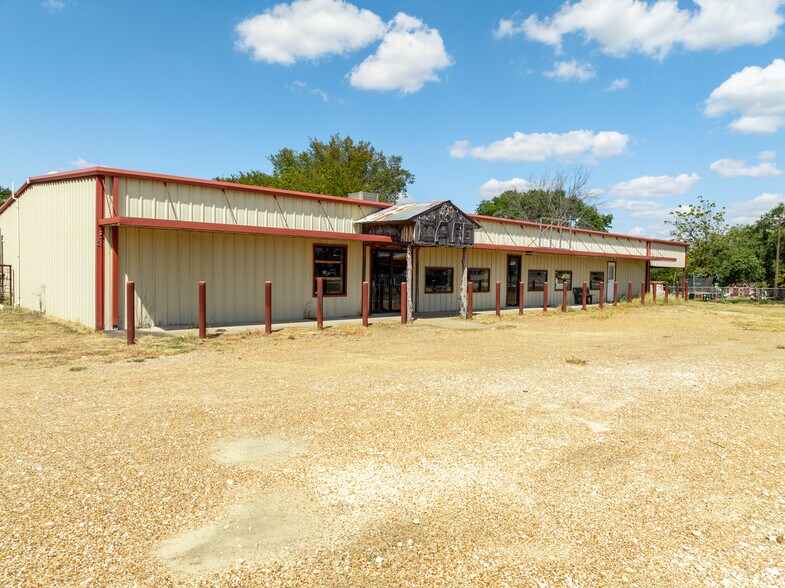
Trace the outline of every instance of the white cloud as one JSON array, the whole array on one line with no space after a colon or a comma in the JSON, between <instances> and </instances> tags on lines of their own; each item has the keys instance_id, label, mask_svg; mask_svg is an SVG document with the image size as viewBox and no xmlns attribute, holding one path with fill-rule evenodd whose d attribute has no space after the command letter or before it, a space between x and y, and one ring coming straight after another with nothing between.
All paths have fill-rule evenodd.
<instances>
[{"instance_id":1,"label":"white cloud","mask_svg":"<svg viewBox=\"0 0 785 588\"><path fill-rule=\"evenodd\" d=\"M614 79L610 84L607 89L608 92L613 92L621 90L627 89L629 85L629 80L625 78L620 78L618 79Z\"/></svg>"},{"instance_id":2,"label":"white cloud","mask_svg":"<svg viewBox=\"0 0 785 588\"><path fill-rule=\"evenodd\" d=\"M404 93L411 93L420 90L425 83L439 80L437 71L452 65L452 61L446 50L439 31L428 27L421 20L399 12L394 19L389 23L382 42L375 54L370 56L352 70L349 75L351 85L360 89L385 91L398 90Z\"/></svg>"},{"instance_id":3,"label":"white cloud","mask_svg":"<svg viewBox=\"0 0 785 588\"><path fill-rule=\"evenodd\" d=\"M726 206L726 214L729 221L734 224L748 224L756 221L765 213L780 204L785 203L785 194L764 193L750 200Z\"/></svg>"},{"instance_id":4,"label":"white cloud","mask_svg":"<svg viewBox=\"0 0 785 588\"><path fill-rule=\"evenodd\" d=\"M324 102L330 101L330 94L319 88L313 88L303 81L296 81L290 84L285 84L285 87L296 93L306 92L312 95L319 97ZM341 103L341 99L336 99L337 102Z\"/></svg>"},{"instance_id":5,"label":"white cloud","mask_svg":"<svg viewBox=\"0 0 785 588\"><path fill-rule=\"evenodd\" d=\"M731 159L720 159L710 164L709 168L724 177L774 177L782 175L782 171L778 169L776 165L770 162L763 162L755 166L748 166L746 161Z\"/></svg>"},{"instance_id":6,"label":"white cloud","mask_svg":"<svg viewBox=\"0 0 785 588\"><path fill-rule=\"evenodd\" d=\"M40 4L41 6L51 11L56 12L62 12L66 6L66 2L63 0L46 0Z\"/></svg>"},{"instance_id":7,"label":"white cloud","mask_svg":"<svg viewBox=\"0 0 785 588\"><path fill-rule=\"evenodd\" d=\"M546 77L560 81L568 81L575 80L580 82L584 82L592 78L596 75L591 64L587 63L580 63L575 60L561 61L555 63L553 69L543 73Z\"/></svg>"},{"instance_id":8,"label":"white cloud","mask_svg":"<svg viewBox=\"0 0 785 588\"><path fill-rule=\"evenodd\" d=\"M629 136L615 131L603 131L596 133L591 130L578 130L565 133L537 133L527 134L516 131L512 136L492 143L486 146L471 147L467 140L457 141L450 149L451 156L458 158L469 157L491 161L541 161L552 159L572 160L582 158L594 160L624 153L629 141Z\"/></svg>"},{"instance_id":9,"label":"white cloud","mask_svg":"<svg viewBox=\"0 0 785 588\"><path fill-rule=\"evenodd\" d=\"M239 50L251 52L254 60L286 65L290 65L299 59L315 59L330 54L343 54L360 49L381 38L386 28L381 18L369 10L359 8L343 0L296 0L290 4L280 3L266 10L261 14L245 19L235 27L239 37L236 46Z\"/></svg>"},{"instance_id":10,"label":"white cloud","mask_svg":"<svg viewBox=\"0 0 785 588\"><path fill-rule=\"evenodd\" d=\"M717 117L730 112L738 112L741 116L729 124L730 128L741 133L773 133L785 125L785 59L774 59L770 65L764 68L756 66L749 66L734 74L713 91L705 103L704 113L710 117Z\"/></svg>"},{"instance_id":11,"label":"white cloud","mask_svg":"<svg viewBox=\"0 0 785 588\"><path fill-rule=\"evenodd\" d=\"M579 0L575 2L565 2L555 14L540 19L536 14L518 22L508 19L500 20L493 36L499 38L522 34L532 39L560 48L564 36L581 32L585 39L597 42L605 53L616 56L623 56L633 51L662 59L677 45L689 50L721 50L748 44L761 45L774 38L784 18L778 13L783 0L695 0L698 9L680 9L676 0Z\"/></svg>"},{"instance_id":12,"label":"white cloud","mask_svg":"<svg viewBox=\"0 0 785 588\"><path fill-rule=\"evenodd\" d=\"M775 158L776 158L776 152L771 150L765 150L758 153L758 159L763 161L767 160L771 160Z\"/></svg>"},{"instance_id":13,"label":"white cloud","mask_svg":"<svg viewBox=\"0 0 785 588\"><path fill-rule=\"evenodd\" d=\"M480 186L478 190L479 194L485 198L492 198L508 190L514 190L520 192L525 192L531 188L531 183L527 180L520 178L513 178L509 180L499 180L492 178Z\"/></svg>"},{"instance_id":14,"label":"white cloud","mask_svg":"<svg viewBox=\"0 0 785 588\"><path fill-rule=\"evenodd\" d=\"M617 183L610 189L610 193L622 197L628 197L649 198L667 196L682 194L688 191L701 178L695 173L689 174L681 174L675 177L669 176L643 176L627 181Z\"/></svg>"},{"instance_id":15,"label":"white cloud","mask_svg":"<svg viewBox=\"0 0 785 588\"><path fill-rule=\"evenodd\" d=\"M86 160L83 158L77 158L79 159L68 161L69 165L75 168L80 169L88 168L93 167L97 167L97 164Z\"/></svg>"},{"instance_id":16,"label":"white cloud","mask_svg":"<svg viewBox=\"0 0 785 588\"><path fill-rule=\"evenodd\" d=\"M609 202L604 205L611 209L617 209L635 212L651 210L657 210L662 209L662 205L658 202L647 200L631 200L620 198Z\"/></svg>"}]
</instances>

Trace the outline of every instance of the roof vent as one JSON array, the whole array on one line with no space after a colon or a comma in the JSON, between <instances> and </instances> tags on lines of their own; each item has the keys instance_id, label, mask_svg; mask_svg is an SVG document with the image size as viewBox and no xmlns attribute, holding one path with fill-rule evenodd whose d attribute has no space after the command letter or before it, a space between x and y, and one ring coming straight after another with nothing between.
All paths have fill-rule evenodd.
<instances>
[{"instance_id":1,"label":"roof vent","mask_svg":"<svg viewBox=\"0 0 785 588\"><path fill-rule=\"evenodd\" d=\"M379 197L378 193L360 191L360 192L349 193L348 196L351 199L355 199L368 201L379 202Z\"/></svg>"}]
</instances>

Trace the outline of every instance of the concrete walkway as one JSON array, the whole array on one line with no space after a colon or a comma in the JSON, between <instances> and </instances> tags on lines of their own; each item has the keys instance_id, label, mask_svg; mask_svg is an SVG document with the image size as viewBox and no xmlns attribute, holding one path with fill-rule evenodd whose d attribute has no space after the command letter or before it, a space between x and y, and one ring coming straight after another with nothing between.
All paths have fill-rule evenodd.
<instances>
[{"instance_id":1,"label":"concrete walkway","mask_svg":"<svg viewBox=\"0 0 785 588\"><path fill-rule=\"evenodd\" d=\"M456 312L435 312L433 313L418 313L411 324L449 329L468 330L491 328L490 324L459 320ZM177 325L173 326L146 328L137 328L136 333L137 337L147 336L174 337L198 336L198 329L192 325ZM264 323L256 324L237 324L208 327L208 336L214 336L264 330ZM273 332L293 328L312 329L316 328L316 320L307 319L273 324ZM346 326L359 326L363 323L361 317L348 317L350 318L324 319L324 328ZM399 313L373 314L369 319L369 324L384 323L399 323L401 318ZM494 316L495 309L474 311L474 316ZM517 315L518 307L510 307L501 309L502 315ZM121 331L106 331L107 336L125 338L125 330ZM524 308L524 313L542 312L542 307ZM560 312L561 306L551 306L547 312ZM582 305L570 305L569 309L579 311ZM598 307L596 304L588 307Z\"/></svg>"}]
</instances>

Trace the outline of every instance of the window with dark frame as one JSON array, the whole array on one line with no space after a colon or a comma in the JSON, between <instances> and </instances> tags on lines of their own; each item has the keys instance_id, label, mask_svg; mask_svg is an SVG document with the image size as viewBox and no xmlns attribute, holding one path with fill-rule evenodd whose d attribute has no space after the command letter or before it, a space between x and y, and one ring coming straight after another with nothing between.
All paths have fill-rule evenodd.
<instances>
[{"instance_id":1,"label":"window with dark frame","mask_svg":"<svg viewBox=\"0 0 785 588\"><path fill-rule=\"evenodd\" d=\"M604 282L604 276L605 276L604 272L590 272L590 285L589 290L599 290L601 282Z\"/></svg>"},{"instance_id":2,"label":"window with dark frame","mask_svg":"<svg viewBox=\"0 0 785 588\"><path fill-rule=\"evenodd\" d=\"M555 280L554 287L556 291L563 291L565 282L569 291L572 287L572 271L568 270L556 270L555 275Z\"/></svg>"},{"instance_id":3,"label":"window with dark frame","mask_svg":"<svg viewBox=\"0 0 785 588\"><path fill-rule=\"evenodd\" d=\"M473 290L475 293L480 292L490 292L490 268L468 268L468 282L473 284Z\"/></svg>"},{"instance_id":4,"label":"window with dark frame","mask_svg":"<svg viewBox=\"0 0 785 588\"><path fill-rule=\"evenodd\" d=\"M529 292L544 292L544 284L547 280L548 270L528 270L527 288Z\"/></svg>"},{"instance_id":5,"label":"window with dark frame","mask_svg":"<svg viewBox=\"0 0 785 588\"><path fill-rule=\"evenodd\" d=\"M346 294L346 268L347 246L332 246L314 245L313 254L313 296L317 295L317 278L323 278L323 296L341 296Z\"/></svg>"},{"instance_id":6,"label":"window with dark frame","mask_svg":"<svg viewBox=\"0 0 785 588\"><path fill-rule=\"evenodd\" d=\"M453 293L453 268L425 267L425 293Z\"/></svg>"}]
</instances>

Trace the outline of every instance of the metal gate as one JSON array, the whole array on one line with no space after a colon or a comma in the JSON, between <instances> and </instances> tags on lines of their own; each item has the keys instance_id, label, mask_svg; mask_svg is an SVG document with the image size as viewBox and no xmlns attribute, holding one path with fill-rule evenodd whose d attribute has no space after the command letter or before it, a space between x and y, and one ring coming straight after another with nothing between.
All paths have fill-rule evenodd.
<instances>
[{"instance_id":1,"label":"metal gate","mask_svg":"<svg viewBox=\"0 0 785 588\"><path fill-rule=\"evenodd\" d=\"M12 266L8 265L0 265L0 304L13 304L13 273Z\"/></svg>"}]
</instances>

